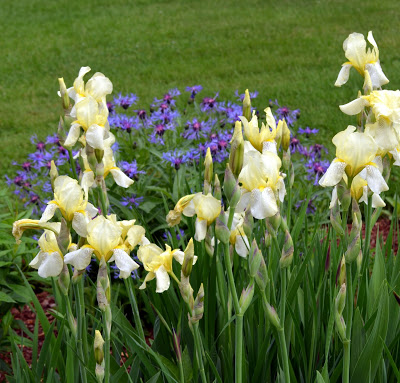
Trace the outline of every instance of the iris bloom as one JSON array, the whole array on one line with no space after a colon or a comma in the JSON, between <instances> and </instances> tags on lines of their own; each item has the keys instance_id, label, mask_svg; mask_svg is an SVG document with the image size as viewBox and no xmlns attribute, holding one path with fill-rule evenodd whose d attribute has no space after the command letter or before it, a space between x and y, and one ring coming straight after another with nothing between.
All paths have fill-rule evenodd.
<instances>
[{"instance_id":1,"label":"iris bloom","mask_svg":"<svg viewBox=\"0 0 400 383\"><path fill-rule=\"evenodd\" d=\"M72 147L76 143L80 135L81 127L86 133L86 140L89 145L96 149L104 150L104 138L108 137L109 125L107 120L108 116L108 107L104 104L99 104L93 97L89 96L82 99L75 105L73 115L71 111L71 116L77 119L71 124L71 125L68 135L63 146Z\"/></svg>"},{"instance_id":2,"label":"iris bloom","mask_svg":"<svg viewBox=\"0 0 400 383\"><path fill-rule=\"evenodd\" d=\"M249 122L245 117L241 116L240 118L243 124L245 136L255 149L256 149L260 152L267 150L277 154L276 141L280 141L282 134L282 128L283 120L280 120L277 128L275 119L272 114L271 110L269 107L265 109L266 115L266 120L267 126L263 122L260 129L258 126L258 119L254 112L251 120Z\"/></svg>"},{"instance_id":3,"label":"iris bloom","mask_svg":"<svg viewBox=\"0 0 400 383\"><path fill-rule=\"evenodd\" d=\"M345 56L349 61L343 64L336 81L334 85L339 87L345 84L348 80L351 67L353 67L365 78L365 72L368 71L372 84L373 89L376 89L389 82L382 70L379 59L379 52L378 47L374 39L371 31L369 31L367 39L372 46L372 48L366 48L366 42L363 34L357 33L350 34L343 44L343 48L345 52Z\"/></svg>"},{"instance_id":4,"label":"iris bloom","mask_svg":"<svg viewBox=\"0 0 400 383\"><path fill-rule=\"evenodd\" d=\"M378 145L379 149L378 154L383 156L388 152L396 156L397 153L392 153L399 144L398 140L400 124L400 91L382 90L371 92L369 95L360 97L353 101L339 107L343 112L349 115L355 115L363 111L365 107L371 107L371 112L367 118L370 123L366 125L366 132L372 135Z\"/></svg>"},{"instance_id":5,"label":"iris bloom","mask_svg":"<svg viewBox=\"0 0 400 383\"><path fill-rule=\"evenodd\" d=\"M58 276L61 272L64 264L63 257L62 253L58 246L56 237L54 233L49 230L45 230L38 242L40 249L39 253L36 256L30 263L29 265L34 268L38 270L38 274L43 278L52 277ZM61 225L61 223L55 223L54 226L59 232Z\"/></svg>"},{"instance_id":6,"label":"iris bloom","mask_svg":"<svg viewBox=\"0 0 400 383\"><path fill-rule=\"evenodd\" d=\"M201 193L196 193L193 197L183 210L182 212L184 216L191 217L195 215L198 216L195 223L196 231L195 236L195 240L200 242L205 239L207 231L207 227L213 223L219 215L221 210L221 202L210 194L205 195Z\"/></svg>"},{"instance_id":7,"label":"iris bloom","mask_svg":"<svg viewBox=\"0 0 400 383\"><path fill-rule=\"evenodd\" d=\"M243 167L239 175L238 180L242 187L242 195L238 205L238 211L243 211L249 208L254 218L261 219L275 215L278 211L277 199L283 201L285 193L284 177L280 172L281 160L275 153L265 150L262 154L253 148L249 143L245 141L245 150Z\"/></svg>"},{"instance_id":8,"label":"iris bloom","mask_svg":"<svg viewBox=\"0 0 400 383\"><path fill-rule=\"evenodd\" d=\"M102 159L104 166L104 172L103 176L105 179L110 172L115 182L121 187L128 188L134 181L127 176L116 164L112 149L111 148L115 140L114 136L110 133L110 137L104 141L104 154ZM81 157L83 161L84 165L84 169L83 174L81 181L82 186L85 191L92 186L95 182L95 174L91 169L87 158L85 150L81 150Z\"/></svg>"},{"instance_id":9,"label":"iris bloom","mask_svg":"<svg viewBox=\"0 0 400 383\"><path fill-rule=\"evenodd\" d=\"M78 181L67 176L58 176L54 182L54 200L48 202L47 206L39 222L47 222L53 217L57 209L59 209L64 218L69 222L72 222L73 229L82 237L86 237L87 233L86 227L90 220L97 215L98 211L88 200L87 197L82 188L78 183Z\"/></svg>"},{"instance_id":10,"label":"iris bloom","mask_svg":"<svg viewBox=\"0 0 400 383\"><path fill-rule=\"evenodd\" d=\"M128 278L133 270L137 269L140 266L128 255L127 250L122 237L123 231L121 227L116 221L115 217L110 217L98 216L87 224L87 244L75 251L68 253L63 260L67 264L71 264L79 270L84 270L90 264L92 253L100 261L104 258L105 262L110 262L115 261L116 266L120 271L120 278Z\"/></svg>"},{"instance_id":11,"label":"iris bloom","mask_svg":"<svg viewBox=\"0 0 400 383\"><path fill-rule=\"evenodd\" d=\"M371 190L375 193L379 193L388 188L386 183L382 176L378 166L374 160L375 160L378 147L374 140L369 134L357 132L355 126L349 126L346 130L338 133L333 137L332 141L336 147L336 157L332 162L323 177L320 179L319 184L324 187L337 185L345 175L353 180L361 171L365 169L363 176Z\"/></svg>"},{"instance_id":12,"label":"iris bloom","mask_svg":"<svg viewBox=\"0 0 400 383\"><path fill-rule=\"evenodd\" d=\"M185 253L178 249L172 250L170 246L166 245L166 251L163 250L155 244L146 244L148 245L140 246L138 253L138 258L143 264L144 269L148 272L143 283L139 288L142 289L146 288L146 283L156 278L157 281L156 292L161 293L169 289L170 283L170 279L169 275L173 273L172 268L172 261L174 257L182 266ZM185 251L193 251L193 244L191 239ZM194 255L193 264L197 261L197 256Z\"/></svg>"}]
</instances>

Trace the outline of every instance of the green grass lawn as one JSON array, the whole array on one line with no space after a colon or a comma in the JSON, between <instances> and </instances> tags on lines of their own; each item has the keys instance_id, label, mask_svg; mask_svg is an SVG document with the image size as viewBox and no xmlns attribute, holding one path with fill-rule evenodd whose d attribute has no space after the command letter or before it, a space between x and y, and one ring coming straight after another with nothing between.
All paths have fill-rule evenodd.
<instances>
[{"instance_id":1,"label":"green grass lawn","mask_svg":"<svg viewBox=\"0 0 400 383\"><path fill-rule=\"evenodd\" d=\"M255 106L265 107L271 97L282 104L301 109L301 124L321 129L321 139L327 144L334 133L346 127L353 119L339 112L338 105L352 100L362 83L361 77L353 70L351 80L345 87L338 89L333 86L341 65L345 60L342 44L349 33L356 31L366 34L371 29L379 46L383 70L391 82L390 89L398 89L400 81L396 73L400 60L400 40L396 32L400 9L400 4L392 0L342 1L279 1L231 1L154 1L102 0L92 1L64 0L60 1L28 0L2 0L0 10L0 22L2 26L0 73L0 127L1 149L0 174L4 174L13 160L23 160L31 148L29 137L36 132L40 138L55 131L61 108L56 92L58 88L57 78L63 76L70 87L81 66L88 65L95 71L101 71L112 80L115 92L134 92L139 96L143 105L170 88L201 84L204 88L200 96L211 96L219 90L221 99L232 98L235 89L259 90L260 94Z\"/></svg>"}]
</instances>

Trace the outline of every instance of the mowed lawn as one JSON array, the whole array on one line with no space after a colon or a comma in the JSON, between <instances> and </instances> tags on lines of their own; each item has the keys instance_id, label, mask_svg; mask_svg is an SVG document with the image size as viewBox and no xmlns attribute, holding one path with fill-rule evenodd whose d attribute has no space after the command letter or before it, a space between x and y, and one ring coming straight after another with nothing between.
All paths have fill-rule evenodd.
<instances>
[{"instance_id":1,"label":"mowed lawn","mask_svg":"<svg viewBox=\"0 0 400 383\"><path fill-rule=\"evenodd\" d=\"M7 172L12 160L21 161L32 148L28 138L35 132L41 138L56 131L61 108L57 93L58 87L57 78L63 76L70 87L81 66L90 66L94 72L101 71L113 81L114 93L135 92L144 106L170 88L201 84L204 88L199 97L212 96L219 90L220 99L233 99L234 90L258 90L261 94L254 104L263 109L270 99L278 99L281 104L301 109L301 125L320 129L320 139L328 145L333 134L356 120L341 113L337 105L353 100L362 84L361 78L353 69L350 82L342 89L333 86L341 65L345 60L342 44L349 33L356 31L365 34L371 29L379 46L383 70L391 82L390 89L399 88L400 40L398 30L400 10L400 3L392 0L341 1L254 1L211 0L195 1L63 0L59 1L39 0L2 0L0 6L0 23L3 27L0 42L0 131L1 147L0 174Z\"/></svg>"}]
</instances>

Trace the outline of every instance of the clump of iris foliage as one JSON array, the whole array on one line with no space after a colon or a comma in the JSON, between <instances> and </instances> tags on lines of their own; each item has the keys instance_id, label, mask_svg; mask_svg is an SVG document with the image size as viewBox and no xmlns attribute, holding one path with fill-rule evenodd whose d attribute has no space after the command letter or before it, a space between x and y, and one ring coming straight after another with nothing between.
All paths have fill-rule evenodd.
<instances>
[{"instance_id":1,"label":"clump of iris foliage","mask_svg":"<svg viewBox=\"0 0 400 383\"><path fill-rule=\"evenodd\" d=\"M25 206L12 226L19 248L5 238L3 255L18 259L11 276L5 275L4 296L18 295L7 278L21 279L25 301L32 301L37 314L34 334L18 323L26 337L17 337L10 313L3 322L3 344L12 348L12 369L8 369L10 382L62 381L79 382L159 381L178 382L245 382L250 381L281 382L394 382L400 380L400 260L393 250L393 240L398 230L395 208L386 244L377 238L375 249L370 247L371 232L385 206L385 194L391 186L391 169L400 163L400 142L398 134L400 93L381 89L388 81L380 65L378 48L370 32L368 51L364 36L353 32L344 43L346 59L335 85L344 86L353 67L365 78L360 97L340 108L345 113L356 116L354 123L333 137L337 158L328 162L326 149L318 143L315 128L301 126L300 114L248 90L233 102L219 100L218 93L204 98L199 85L170 91L144 108L134 94L112 96L112 82L100 72L85 81L84 77L91 69L83 66L72 87L67 89L63 79L59 79L63 110L57 134L42 142L32 137L35 152L6 180ZM56 299L53 322L49 323L30 285L50 290ZM25 230L39 232L39 254L35 255ZM23 358L19 345L32 347L34 359L30 367ZM39 354L37 336L39 322L46 336ZM11 225L12 217L6 216L2 225Z\"/></svg>"}]
</instances>

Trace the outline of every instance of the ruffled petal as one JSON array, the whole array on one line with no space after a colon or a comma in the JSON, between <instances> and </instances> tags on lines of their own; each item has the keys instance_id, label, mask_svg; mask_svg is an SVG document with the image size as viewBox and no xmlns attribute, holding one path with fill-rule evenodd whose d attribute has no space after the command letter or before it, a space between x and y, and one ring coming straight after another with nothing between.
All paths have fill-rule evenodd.
<instances>
[{"instance_id":1,"label":"ruffled petal","mask_svg":"<svg viewBox=\"0 0 400 383\"><path fill-rule=\"evenodd\" d=\"M196 241L200 242L205 239L207 231L207 220L202 220L204 219L197 218L195 224L195 231L196 229L195 235L194 237Z\"/></svg>"},{"instance_id":2,"label":"ruffled petal","mask_svg":"<svg viewBox=\"0 0 400 383\"><path fill-rule=\"evenodd\" d=\"M89 188L94 184L95 180L93 171L89 170L90 171L85 171L82 176L81 183L82 188L84 189L85 193L88 193Z\"/></svg>"},{"instance_id":3,"label":"ruffled petal","mask_svg":"<svg viewBox=\"0 0 400 383\"><path fill-rule=\"evenodd\" d=\"M113 252L114 259L116 265L120 271L120 273L119 277L125 279L129 277L130 277L132 271L138 268L139 266L126 252L121 249L115 249Z\"/></svg>"},{"instance_id":4,"label":"ruffled petal","mask_svg":"<svg viewBox=\"0 0 400 383\"><path fill-rule=\"evenodd\" d=\"M93 205L89 202L88 202L85 210L89 218L92 219L98 214L98 209Z\"/></svg>"},{"instance_id":5,"label":"ruffled petal","mask_svg":"<svg viewBox=\"0 0 400 383\"><path fill-rule=\"evenodd\" d=\"M35 257L28 265L35 269L38 269L43 260L43 254L48 254L42 251L39 251L39 252Z\"/></svg>"},{"instance_id":6,"label":"ruffled petal","mask_svg":"<svg viewBox=\"0 0 400 383\"><path fill-rule=\"evenodd\" d=\"M53 277L58 276L61 272L64 264L62 256L57 252L51 253L42 253L42 261L38 268L38 273L42 278Z\"/></svg>"},{"instance_id":7,"label":"ruffled petal","mask_svg":"<svg viewBox=\"0 0 400 383\"><path fill-rule=\"evenodd\" d=\"M345 162L334 160L330 165L325 174L320 178L319 184L323 187L334 186L338 184L341 180L343 177L345 169L347 165Z\"/></svg>"},{"instance_id":8,"label":"ruffled petal","mask_svg":"<svg viewBox=\"0 0 400 383\"><path fill-rule=\"evenodd\" d=\"M132 185L134 181L131 179L124 173L118 168L114 168L110 170L110 172L114 179L114 180L117 184L118 185L122 187L127 188L131 185Z\"/></svg>"},{"instance_id":9,"label":"ruffled petal","mask_svg":"<svg viewBox=\"0 0 400 383\"><path fill-rule=\"evenodd\" d=\"M343 64L336 81L334 85L338 87L342 86L343 85L348 81L349 77L350 70L352 66L352 64L348 64L346 63L344 64Z\"/></svg>"},{"instance_id":10,"label":"ruffled petal","mask_svg":"<svg viewBox=\"0 0 400 383\"><path fill-rule=\"evenodd\" d=\"M250 204L251 196L251 192L245 191L243 192L244 189L242 189L242 194L240 199L235 209L235 210L237 213L241 213L248 209L248 208Z\"/></svg>"},{"instance_id":11,"label":"ruffled petal","mask_svg":"<svg viewBox=\"0 0 400 383\"><path fill-rule=\"evenodd\" d=\"M93 249L88 247L84 247L75 251L70 252L66 254L64 258L64 262L67 264L71 264L72 266L78 270L84 270L90 264L91 260L91 256L93 252Z\"/></svg>"},{"instance_id":12,"label":"ruffled petal","mask_svg":"<svg viewBox=\"0 0 400 383\"><path fill-rule=\"evenodd\" d=\"M193 200L191 200L187 206L183 209L182 214L188 217L191 217L195 215L195 206Z\"/></svg>"}]
</instances>

